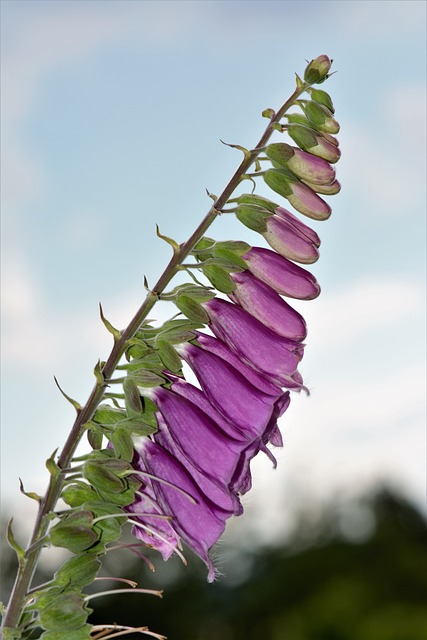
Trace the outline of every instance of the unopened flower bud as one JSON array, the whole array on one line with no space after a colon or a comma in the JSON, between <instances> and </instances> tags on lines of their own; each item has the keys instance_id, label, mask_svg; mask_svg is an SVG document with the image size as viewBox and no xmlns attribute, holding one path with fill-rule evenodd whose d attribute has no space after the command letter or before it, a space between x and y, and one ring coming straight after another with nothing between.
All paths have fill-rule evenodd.
<instances>
[{"instance_id":1,"label":"unopened flower bud","mask_svg":"<svg viewBox=\"0 0 427 640\"><path fill-rule=\"evenodd\" d=\"M317 184L331 184L335 178L335 171L329 163L323 159L310 153L301 150L284 143L272 143L266 149L266 155L272 160L288 168L297 176L302 180Z\"/></svg>"},{"instance_id":2,"label":"unopened flower bud","mask_svg":"<svg viewBox=\"0 0 427 640\"><path fill-rule=\"evenodd\" d=\"M264 180L268 186L288 200L297 211L311 218L318 220L325 220L331 215L331 207L309 187L305 184L295 179L289 179L286 173L278 169L269 169L263 175Z\"/></svg>"},{"instance_id":3,"label":"unopened flower bud","mask_svg":"<svg viewBox=\"0 0 427 640\"><path fill-rule=\"evenodd\" d=\"M341 189L341 185L338 180L334 180L331 184L327 185L323 185L312 183L306 180L303 180L304 183L314 191L319 194L326 195L333 195L338 194Z\"/></svg>"},{"instance_id":4,"label":"unopened flower bud","mask_svg":"<svg viewBox=\"0 0 427 640\"><path fill-rule=\"evenodd\" d=\"M313 124L317 130L332 134L338 133L340 129L340 125L334 117L332 111L322 104L315 101L308 101L303 108L307 117Z\"/></svg>"},{"instance_id":5,"label":"unopened flower bud","mask_svg":"<svg viewBox=\"0 0 427 640\"><path fill-rule=\"evenodd\" d=\"M335 163L339 160L341 153L337 145L328 140L325 136L308 127L297 124L290 124L287 130L289 135L301 149L326 160L331 163Z\"/></svg>"},{"instance_id":6,"label":"unopened flower bud","mask_svg":"<svg viewBox=\"0 0 427 640\"><path fill-rule=\"evenodd\" d=\"M322 82L327 79L329 70L331 69L332 61L327 55L323 54L310 61L305 70L304 75L304 79L306 83L311 84L317 84Z\"/></svg>"}]
</instances>

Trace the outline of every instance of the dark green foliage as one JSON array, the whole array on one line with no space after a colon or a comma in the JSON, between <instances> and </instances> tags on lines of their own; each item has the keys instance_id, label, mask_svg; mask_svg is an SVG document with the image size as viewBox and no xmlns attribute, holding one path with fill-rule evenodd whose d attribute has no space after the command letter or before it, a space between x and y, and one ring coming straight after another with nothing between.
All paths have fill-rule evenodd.
<instances>
[{"instance_id":1,"label":"dark green foliage","mask_svg":"<svg viewBox=\"0 0 427 640\"><path fill-rule=\"evenodd\" d=\"M178 560L171 560L165 565L153 558L158 571L164 577L179 571L180 578L169 585L151 577L142 561L137 561L126 575L148 588L166 588L161 602L143 600L137 595L123 599L99 601L90 621L126 620L128 624L144 624L174 640L424 640L427 636L427 613L424 606L427 593L427 523L410 504L384 491L377 497L371 506L376 528L368 539L357 543L349 541L339 532L338 513L328 510L315 530L308 546L301 547L311 526L302 521L292 542L280 548L261 551L254 550L253 555L234 549L234 557L226 547L220 547L217 556L227 554L224 571L230 578L223 577L211 586L206 583L203 567L190 561L190 568L181 568Z\"/></svg>"}]
</instances>

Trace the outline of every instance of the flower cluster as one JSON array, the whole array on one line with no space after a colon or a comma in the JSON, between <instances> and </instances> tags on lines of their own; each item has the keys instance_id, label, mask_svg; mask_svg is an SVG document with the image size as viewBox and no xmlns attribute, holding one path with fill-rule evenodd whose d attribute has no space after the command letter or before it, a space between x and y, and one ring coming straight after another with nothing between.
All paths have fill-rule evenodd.
<instances>
[{"instance_id":1,"label":"flower cluster","mask_svg":"<svg viewBox=\"0 0 427 640\"><path fill-rule=\"evenodd\" d=\"M228 300L217 296L209 289L188 284L177 288L173 293L177 306L192 321L207 325L211 335L187 325L181 334L170 335L170 324L156 334L156 342L160 355L158 385L136 383L137 391L154 409L157 431L136 441L133 465L143 482L134 502L126 508L132 515L134 535L157 550L167 559L185 542L208 566L210 582L216 574L208 551L222 534L228 517L242 513L241 496L251 488L250 462L259 451L265 452L276 465L276 460L267 445L283 446L278 421L290 404L290 392L305 388L298 367L303 355L307 330L305 320L282 296L308 301L318 296L321 290L314 276L298 264L311 264L319 258L320 239L316 232L288 210L261 196L244 194L228 203L235 203L234 211L240 221L263 236L271 248L253 247L240 242L223 243L205 237L194 247L193 254L200 269L216 289L228 296ZM316 220L326 220L332 211L319 194L332 195L340 190L332 163L337 161L340 154L337 140L332 136L340 128L333 115L332 101L324 91L309 89L311 100L299 102L304 114L291 114L283 127L298 146L280 142L268 145L260 161L270 162L271 167L258 173L271 188L285 198L299 213ZM182 373L181 359L187 363L197 378L199 387L187 381ZM321 55L318 65L323 79L330 66ZM316 74L316 61L311 61L306 75ZM149 344L147 333L141 332L142 342ZM135 381L135 367L129 377Z\"/></svg>"}]
</instances>

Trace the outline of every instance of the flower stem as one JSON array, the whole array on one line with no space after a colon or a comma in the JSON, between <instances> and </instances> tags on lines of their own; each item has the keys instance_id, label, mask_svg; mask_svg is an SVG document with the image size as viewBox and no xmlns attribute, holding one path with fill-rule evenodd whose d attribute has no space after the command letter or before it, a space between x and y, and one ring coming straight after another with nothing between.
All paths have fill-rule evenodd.
<instances>
[{"instance_id":1,"label":"flower stem","mask_svg":"<svg viewBox=\"0 0 427 640\"><path fill-rule=\"evenodd\" d=\"M85 405L78 410L76 419L58 459L58 467L63 470L69 467L74 453L85 431L85 426L92 418L104 395L107 385L116 369L126 349L128 342L136 333L165 288L180 269L183 262L213 222L240 183L242 178L264 148L281 119L287 110L310 85L299 86L271 119L263 134L253 150L245 154L243 159L223 191L215 200L213 205L188 240L175 250L167 266L152 290L147 295L144 301L127 327L115 342L110 354L101 371L101 379L98 379ZM50 521L49 515L53 510L61 494L64 484L64 474L52 475L45 495L40 502L38 514L24 560L18 571L14 586L2 624L2 629L17 629L25 605L42 546L40 543L47 533ZM9 633L9 637L15 637Z\"/></svg>"}]
</instances>

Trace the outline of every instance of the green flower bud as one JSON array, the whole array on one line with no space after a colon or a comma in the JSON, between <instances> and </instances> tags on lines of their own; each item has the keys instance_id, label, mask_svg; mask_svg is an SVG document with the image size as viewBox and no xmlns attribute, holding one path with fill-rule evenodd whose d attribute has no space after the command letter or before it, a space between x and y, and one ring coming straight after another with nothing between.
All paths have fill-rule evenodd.
<instances>
[{"instance_id":1,"label":"green flower bud","mask_svg":"<svg viewBox=\"0 0 427 640\"><path fill-rule=\"evenodd\" d=\"M327 107L333 114L335 111L332 100L329 94L323 90L315 89L310 89L310 94L312 99L317 102Z\"/></svg>"},{"instance_id":2,"label":"green flower bud","mask_svg":"<svg viewBox=\"0 0 427 640\"><path fill-rule=\"evenodd\" d=\"M283 171L279 169L268 169L263 175L264 180L268 186L280 195L286 198L292 194L292 189L289 182L289 176Z\"/></svg>"},{"instance_id":3,"label":"green flower bud","mask_svg":"<svg viewBox=\"0 0 427 640\"><path fill-rule=\"evenodd\" d=\"M68 593L57 594L48 598L47 595L39 599L39 615L41 624L44 629L50 631L55 631L63 633L77 630L85 624L88 614L91 611L85 607L84 595L74 592Z\"/></svg>"},{"instance_id":4,"label":"green flower bud","mask_svg":"<svg viewBox=\"0 0 427 640\"><path fill-rule=\"evenodd\" d=\"M84 510L66 516L56 525L50 530L49 535L51 543L55 546L70 549L74 554L89 548L98 540L98 536L92 528L93 515L90 511Z\"/></svg>"},{"instance_id":5,"label":"green flower bud","mask_svg":"<svg viewBox=\"0 0 427 640\"><path fill-rule=\"evenodd\" d=\"M216 264L208 264L203 266L203 272L206 277L210 280L213 285L217 290L227 294L233 292L235 287L235 283L230 276L228 271L222 267Z\"/></svg>"},{"instance_id":6,"label":"green flower bud","mask_svg":"<svg viewBox=\"0 0 427 640\"><path fill-rule=\"evenodd\" d=\"M250 229L263 234L267 229L266 220L273 213L260 206L242 204L237 208L236 216L240 222L241 222Z\"/></svg>"},{"instance_id":7,"label":"green flower bud","mask_svg":"<svg viewBox=\"0 0 427 640\"><path fill-rule=\"evenodd\" d=\"M58 570L55 574L55 579L56 583L68 587L80 588L84 586L92 583L98 572L101 566L101 561L92 555L86 554L75 556L65 562Z\"/></svg>"},{"instance_id":8,"label":"green flower bud","mask_svg":"<svg viewBox=\"0 0 427 640\"><path fill-rule=\"evenodd\" d=\"M120 493L128 487L126 481L121 477L125 471L129 470L129 465L126 461L114 459L98 460L95 459L86 461L83 468L84 477L97 489L110 493Z\"/></svg>"},{"instance_id":9,"label":"green flower bud","mask_svg":"<svg viewBox=\"0 0 427 640\"><path fill-rule=\"evenodd\" d=\"M332 61L327 55L323 54L310 61L305 70L304 75L304 79L306 83L310 84L317 84L321 83L326 80L333 61Z\"/></svg>"},{"instance_id":10,"label":"green flower bud","mask_svg":"<svg viewBox=\"0 0 427 640\"><path fill-rule=\"evenodd\" d=\"M73 507L80 506L86 502L95 499L96 495L97 495L93 488L84 482L80 481L76 481L71 484L65 487L61 495L62 499L70 506Z\"/></svg>"},{"instance_id":11,"label":"green flower bud","mask_svg":"<svg viewBox=\"0 0 427 640\"><path fill-rule=\"evenodd\" d=\"M175 301L176 305L181 312L191 320L195 322L199 322L205 324L209 321L209 317L207 313L199 303L189 296L185 295L179 295Z\"/></svg>"},{"instance_id":12,"label":"green flower bud","mask_svg":"<svg viewBox=\"0 0 427 640\"><path fill-rule=\"evenodd\" d=\"M156 341L156 345L161 359L166 368L170 371L177 373L182 370L182 362L176 351L173 347L168 341L160 339Z\"/></svg>"},{"instance_id":13,"label":"green flower bud","mask_svg":"<svg viewBox=\"0 0 427 640\"><path fill-rule=\"evenodd\" d=\"M85 625L68 633L65 634L61 631L45 631L39 640L90 640L94 637L91 635L92 625L90 624L85 624Z\"/></svg>"},{"instance_id":14,"label":"green flower bud","mask_svg":"<svg viewBox=\"0 0 427 640\"><path fill-rule=\"evenodd\" d=\"M270 200L262 196L255 194L242 194L238 199L239 204L245 204L252 205L263 208L272 213L274 213L278 205Z\"/></svg>"},{"instance_id":15,"label":"green flower bud","mask_svg":"<svg viewBox=\"0 0 427 640\"><path fill-rule=\"evenodd\" d=\"M337 145L328 140L325 135L319 133L312 129L299 124L290 124L287 130L289 135L301 149L326 160L331 163L335 163L339 160L341 153Z\"/></svg>"},{"instance_id":16,"label":"green flower bud","mask_svg":"<svg viewBox=\"0 0 427 640\"><path fill-rule=\"evenodd\" d=\"M340 126L333 116L332 111L322 104L315 101L309 101L304 104L303 109L307 117L313 124L317 130L331 134L335 134L339 132Z\"/></svg>"}]
</instances>

